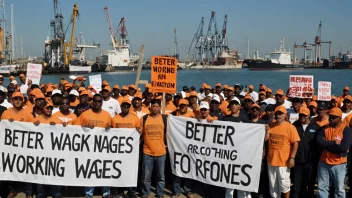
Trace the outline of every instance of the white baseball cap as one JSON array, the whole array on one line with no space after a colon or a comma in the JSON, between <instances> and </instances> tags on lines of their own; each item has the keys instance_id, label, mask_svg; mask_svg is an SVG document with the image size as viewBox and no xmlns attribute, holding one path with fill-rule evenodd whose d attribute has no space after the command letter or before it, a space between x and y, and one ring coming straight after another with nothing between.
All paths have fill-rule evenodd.
<instances>
[{"instance_id":1,"label":"white baseball cap","mask_svg":"<svg viewBox=\"0 0 352 198\"><path fill-rule=\"evenodd\" d=\"M70 95L74 95L78 97L79 95L78 91L76 90L71 90L69 94Z\"/></svg>"},{"instance_id":2,"label":"white baseball cap","mask_svg":"<svg viewBox=\"0 0 352 198\"><path fill-rule=\"evenodd\" d=\"M246 93L243 91L238 95L242 96L246 96Z\"/></svg>"},{"instance_id":3,"label":"white baseball cap","mask_svg":"<svg viewBox=\"0 0 352 198\"><path fill-rule=\"evenodd\" d=\"M206 96L212 98L213 98L213 94L211 93L210 93Z\"/></svg>"},{"instance_id":4,"label":"white baseball cap","mask_svg":"<svg viewBox=\"0 0 352 198\"><path fill-rule=\"evenodd\" d=\"M16 80L12 80L11 83L15 85L17 85L18 84Z\"/></svg>"},{"instance_id":5,"label":"white baseball cap","mask_svg":"<svg viewBox=\"0 0 352 198\"><path fill-rule=\"evenodd\" d=\"M207 109L210 109L209 103L205 101L202 101L200 104L200 109L205 109L203 108Z\"/></svg>"},{"instance_id":6,"label":"white baseball cap","mask_svg":"<svg viewBox=\"0 0 352 198\"><path fill-rule=\"evenodd\" d=\"M214 94L212 98L212 100L214 100L220 103L220 97L216 94Z\"/></svg>"},{"instance_id":7,"label":"white baseball cap","mask_svg":"<svg viewBox=\"0 0 352 198\"><path fill-rule=\"evenodd\" d=\"M236 97L233 97L232 101L237 101L239 104L240 106L241 104L240 100Z\"/></svg>"},{"instance_id":8,"label":"white baseball cap","mask_svg":"<svg viewBox=\"0 0 352 198\"><path fill-rule=\"evenodd\" d=\"M62 94L61 90L56 89L52 91L52 95L58 94L62 95ZM72 92L72 91L71 90L71 92Z\"/></svg>"}]
</instances>

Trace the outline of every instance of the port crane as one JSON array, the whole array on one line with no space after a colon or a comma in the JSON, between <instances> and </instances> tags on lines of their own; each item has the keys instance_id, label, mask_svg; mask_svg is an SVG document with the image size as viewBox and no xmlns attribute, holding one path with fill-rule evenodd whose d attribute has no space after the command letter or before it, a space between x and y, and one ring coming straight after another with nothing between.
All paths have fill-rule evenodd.
<instances>
[{"instance_id":1,"label":"port crane","mask_svg":"<svg viewBox=\"0 0 352 198\"><path fill-rule=\"evenodd\" d=\"M106 6L105 8L104 6L104 11L106 15L106 19L108 24L108 28L109 30L112 43L112 46L114 50L116 50L118 46L117 45L117 40L114 32L112 23L110 15L108 8L108 6Z\"/></svg>"},{"instance_id":2,"label":"port crane","mask_svg":"<svg viewBox=\"0 0 352 198\"><path fill-rule=\"evenodd\" d=\"M196 33L192 41L188 52L188 56L192 48L193 50L193 59L203 64L207 64L211 65L215 61L216 61L220 53L224 51L229 51L227 37L227 15L225 15L223 24L223 28L221 32L219 32L216 20L216 15L214 11L211 12L211 17L209 22L207 31L205 36L203 36L204 19L203 17Z\"/></svg>"},{"instance_id":3,"label":"port crane","mask_svg":"<svg viewBox=\"0 0 352 198\"><path fill-rule=\"evenodd\" d=\"M294 56L294 61L296 64L296 49L299 48L303 48L304 50L304 62L310 61L312 59L308 59L308 52L310 52L312 51L312 47L314 47L315 52L314 57L314 65L316 65L320 64L322 57L321 58L322 50L322 44L325 43L329 44L329 57L330 59L331 51L331 45L332 41L321 41L322 27L322 22L320 21L317 33L315 37L314 42L313 44L309 44L306 42L305 42L301 45L294 44L294 53L293 58Z\"/></svg>"}]
</instances>

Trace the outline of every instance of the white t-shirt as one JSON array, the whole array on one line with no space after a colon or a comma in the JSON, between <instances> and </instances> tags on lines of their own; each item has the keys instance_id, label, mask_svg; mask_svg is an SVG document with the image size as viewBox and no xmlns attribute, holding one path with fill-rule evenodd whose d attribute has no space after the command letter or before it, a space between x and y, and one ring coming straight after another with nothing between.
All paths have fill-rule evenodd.
<instances>
[{"instance_id":1,"label":"white t-shirt","mask_svg":"<svg viewBox=\"0 0 352 198\"><path fill-rule=\"evenodd\" d=\"M55 113L60 111L60 107L55 108L57 107L53 107L52 114L56 114Z\"/></svg>"},{"instance_id":2,"label":"white t-shirt","mask_svg":"<svg viewBox=\"0 0 352 198\"><path fill-rule=\"evenodd\" d=\"M23 83L20 87L20 92L24 95L22 96L27 97L27 95L28 85L24 84Z\"/></svg>"},{"instance_id":3,"label":"white t-shirt","mask_svg":"<svg viewBox=\"0 0 352 198\"><path fill-rule=\"evenodd\" d=\"M110 99L106 101L103 100L102 109L110 113L111 117L113 118L115 115L120 113L121 111L120 105L118 101L117 100L112 98L111 96Z\"/></svg>"},{"instance_id":4,"label":"white t-shirt","mask_svg":"<svg viewBox=\"0 0 352 198\"><path fill-rule=\"evenodd\" d=\"M299 113L290 113L289 116L289 122L292 124L299 119Z\"/></svg>"},{"instance_id":5,"label":"white t-shirt","mask_svg":"<svg viewBox=\"0 0 352 198\"><path fill-rule=\"evenodd\" d=\"M292 104L290 101L286 100L285 100L283 105L280 106L283 106L287 109L291 108Z\"/></svg>"},{"instance_id":6,"label":"white t-shirt","mask_svg":"<svg viewBox=\"0 0 352 198\"><path fill-rule=\"evenodd\" d=\"M253 99L255 103L258 99L258 93L254 91L250 93L250 95Z\"/></svg>"},{"instance_id":7,"label":"white t-shirt","mask_svg":"<svg viewBox=\"0 0 352 198\"><path fill-rule=\"evenodd\" d=\"M344 118L348 116L348 115L352 113L352 109L350 112L346 113L342 113L342 120L344 120Z\"/></svg>"},{"instance_id":8,"label":"white t-shirt","mask_svg":"<svg viewBox=\"0 0 352 198\"><path fill-rule=\"evenodd\" d=\"M14 106L5 99L3 102L3 103L0 104L2 106L7 108L8 109L13 107Z\"/></svg>"},{"instance_id":9,"label":"white t-shirt","mask_svg":"<svg viewBox=\"0 0 352 198\"><path fill-rule=\"evenodd\" d=\"M305 131L308 125L309 124L302 124L303 130Z\"/></svg>"},{"instance_id":10,"label":"white t-shirt","mask_svg":"<svg viewBox=\"0 0 352 198\"><path fill-rule=\"evenodd\" d=\"M7 93L8 91L4 86L0 85L0 90Z\"/></svg>"}]
</instances>

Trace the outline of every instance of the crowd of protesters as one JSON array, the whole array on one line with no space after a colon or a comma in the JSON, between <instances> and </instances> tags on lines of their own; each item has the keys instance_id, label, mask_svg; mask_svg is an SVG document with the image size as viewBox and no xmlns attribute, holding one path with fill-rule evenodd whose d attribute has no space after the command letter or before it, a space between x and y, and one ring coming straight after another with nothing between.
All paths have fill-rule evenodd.
<instances>
[{"instance_id":1,"label":"crowd of protesters","mask_svg":"<svg viewBox=\"0 0 352 198\"><path fill-rule=\"evenodd\" d=\"M110 85L107 81L103 81L100 93L92 87L84 85L84 78L74 80L72 84L62 78L58 84L51 83L38 85L32 84L29 79L26 85L26 75L19 75L20 85L12 75L8 86L3 85L4 77L0 76L0 110L1 120L25 122L31 122L37 126L43 124L78 125L91 128L101 127L107 130L111 128L135 128L141 135L139 167L138 187L118 188L102 187L102 197L122 197L127 190L127 197L136 197L137 190L142 198L146 198L151 194L152 177L154 172L156 180L156 197L164 197L165 175L170 166L165 139L167 119L170 115L196 119L204 123L218 121L264 124L266 131L263 158L258 193L254 193L202 184L202 189L206 197L244 198L257 197L315 197L314 190L318 191L318 197L345 197L345 176L352 178L352 166L349 162L350 156L349 151L352 141L352 98L349 94L350 88L345 86L342 93L339 97L332 96L330 101L318 101L313 92L310 97L305 98L289 97L289 93L279 89L274 92L263 84L259 85L256 90L252 84L246 89L237 84L233 86L217 84L213 86L203 83L198 91L195 87L184 87L180 94L165 94L165 103L162 104L162 94L153 92L151 85L147 84L142 92L139 88L132 84L128 86ZM189 198L194 197L194 184L198 181L172 176L174 198L184 194ZM23 183L23 191L29 198L33 196L44 197L43 185L28 183ZM2 181L1 191L7 191L9 198L15 197L20 190L17 182ZM51 197L62 197L60 186L51 186ZM85 187L85 197L94 197L94 187ZM348 185L352 185L352 181L347 181ZM149 134L161 134L157 136Z\"/></svg>"}]
</instances>

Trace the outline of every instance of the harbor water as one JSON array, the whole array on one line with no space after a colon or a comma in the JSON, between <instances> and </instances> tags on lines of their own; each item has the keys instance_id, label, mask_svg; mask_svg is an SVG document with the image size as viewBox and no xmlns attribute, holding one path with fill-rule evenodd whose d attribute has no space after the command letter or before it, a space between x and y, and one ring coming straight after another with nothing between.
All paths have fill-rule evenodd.
<instances>
[{"instance_id":1,"label":"harbor water","mask_svg":"<svg viewBox=\"0 0 352 198\"><path fill-rule=\"evenodd\" d=\"M324 69L310 69L286 71L282 70L275 71L271 70L261 71L254 71L246 69L236 69L234 70L179 70L177 80L177 90L181 91L183 86L196 86L197 92L203 82L213 86L218 82L222 84L235 85L233 84L250 85L254 85L256 90L258 90L260 84L264 84L274 91L277 89L281 88L285 90L289 87L289 75L314 75L314 87L317 91L318 81L328 81L332 82L332 94L336 96L342 94L342 89L346 86L352 87L352 70ZM117 72L91 73L91 75L101 74L103 80L107 80L112 85L117 84L121 86L124 85L134 84L136 77L136 71L130 71L122 72ZM70 74L58 74L56 75L43 75L41 82L44 83L59 83L60 78L68 79L69 83L73 81L69 79ZM150 81L150 70L142 70L140 79ZM89 85L89 80L87 75L86 87ZM4 84L8 85L8 78L5 78L6 80ZM141 90L144 91L144 85L140 85ZM19 82L18 76L16 79Z\"/></svg>"}]
</instances>

